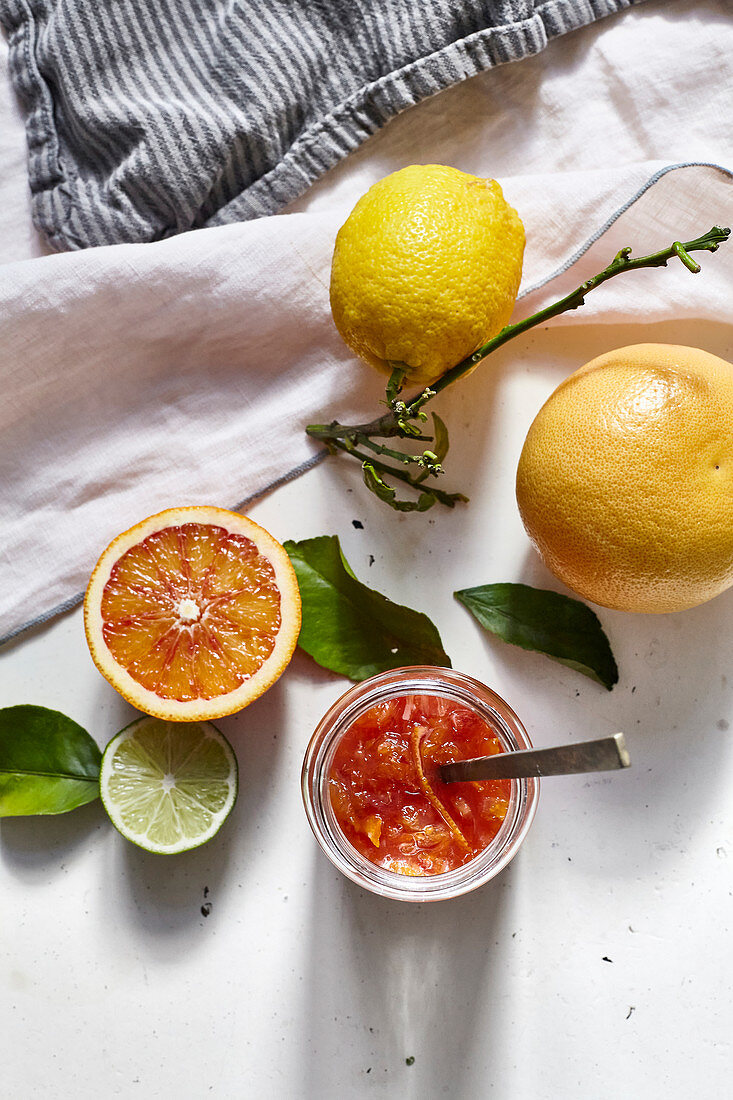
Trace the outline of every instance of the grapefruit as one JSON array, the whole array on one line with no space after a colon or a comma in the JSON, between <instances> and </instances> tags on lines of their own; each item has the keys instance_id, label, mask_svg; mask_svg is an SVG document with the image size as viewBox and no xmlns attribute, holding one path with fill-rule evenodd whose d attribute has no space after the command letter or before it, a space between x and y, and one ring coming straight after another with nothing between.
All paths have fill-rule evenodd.
<instances>
[{"instance_id":1,"label":"grapefruit","mask_svg":"<svg viewBox=\"0 0 733 1100\"><path fill-rule=\"evenodd\" d=\"M708 600L733 585L733 365L697 348L657 344L640 344L607 352L569 376L551 395L531 425L519 460L516 487L519 508L526 530L550 570L578 594L598 604L627 611L659 613L683 610Z\"/></svg>"}]
</instances>

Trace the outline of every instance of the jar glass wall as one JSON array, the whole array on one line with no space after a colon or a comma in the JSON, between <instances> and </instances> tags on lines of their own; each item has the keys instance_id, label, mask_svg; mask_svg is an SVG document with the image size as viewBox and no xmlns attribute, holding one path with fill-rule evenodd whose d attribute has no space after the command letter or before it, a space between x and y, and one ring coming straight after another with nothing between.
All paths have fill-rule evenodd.
<instances>
[{"instance_id":1,"label":"jar glass wall","mask_svg":"<svg viewBox=\"0 0 733 1100\"><path fill-rule=\"evenodd\" d=\"M497 875L515 855L532 822L539 793L539 779L512 779L509 804L505 819L491 843L472 860L447 873L422 876L403 875L380 867L363 856L347 839L337 821L329 793L329 776L338 745L355 720L376 704L404 695L434 695L469 708L487 723L506 752L532 748L531 742L520 720L507 703L487 687L471 677L449 669L421 666L392 670L355 685L336 701L320 722L308 746L302 772L302 791L307 817L318 843L332 863L351 880L379 895L403 901L427 901L447 899L471 891Z\"/></svg>"}]
</instances>

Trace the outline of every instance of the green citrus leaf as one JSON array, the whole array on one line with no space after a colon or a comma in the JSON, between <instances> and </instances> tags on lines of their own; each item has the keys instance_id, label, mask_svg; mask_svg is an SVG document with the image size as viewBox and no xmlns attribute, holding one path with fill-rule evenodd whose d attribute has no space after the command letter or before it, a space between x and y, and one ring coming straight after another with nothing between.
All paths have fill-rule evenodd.
<instances>
[{"instance_id":1,"label":"green citrus leaf","mask_svg":"<svg viewBox=\"0 0 733 1100\"><path fill-rule=\"evenodd\" d=\"M434 451L437 457L438 462L442 463L448 453L449 447L449 438L447 426L437 413L432 412L434 439Z\"/></svg>"},{"instance_id":2,"label":"green citrus leaf","mask_svg":"<svg viewBox=\"0 0 733 1100\"><path fill-rule=\"evenodd\" d=\"M498 583L456 591L454 596L467 607L483 627L511 644L542 653L595 680L610 690L618 680L618 669L607 638L595 613L582 602L553 591L536 589L523 584L511 583Z\"/></svg>"},{"instance_id":3,"label":"green citrus leaf","mask_svg":"<svg viewBox=\"0 0 733 1100\"><path fill-rule=\"evenodd\" d=\"M396 498L396 490L388 485L378 474L371 463L364 462L362 468L364 481L368 489L372 492L381 500L397 511L408 512L416 511L421 512L426 511L436 503L436 497L429 492L421 492L418 500L400 500Z\"/></svg>"},{"instance_id":4,"label":"green citrus leaf","mask_svg":"<svg viewBox=\"0 0 733 1100\"><path fill-rule=\"evenodd\" d=\"M89 734L71 719L56 711L33 705L19 705L0 709L0 817L63 813L96 799L99 794L98 778L101 752Z\"/></svg>"},{"instance_id":5,"label":"green citrus leaf","mask_svg":"<svg viewBox=\"0 0 733 1100\"><path fill-rule=\"evenodd\" d=\"M426 615L395 603L357 580L343 556L337 536L323 536L298 542L289 541L284 544L296 572L301 595L303 616L299 644L318 664L358 682L383 671L404 666L424 664L451 667L450 659L444 651L438 630Z\"/></svg>"}]
</instances>

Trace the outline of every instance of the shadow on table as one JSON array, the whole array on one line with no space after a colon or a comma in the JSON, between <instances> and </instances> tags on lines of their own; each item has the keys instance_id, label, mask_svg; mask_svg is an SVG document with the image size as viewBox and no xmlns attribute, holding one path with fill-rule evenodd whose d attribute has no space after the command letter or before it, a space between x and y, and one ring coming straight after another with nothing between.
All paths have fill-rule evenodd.
<instances>
[{"instance_id":1,"label":"shadow on table","mask_svg":"<svg viewBox=\"0 0 733 1100\"><path fill-rule=\"evenodd\" d=\"M633 763L628 771L584 777L559 777L542 782L542 801L547 816L572 796L575 816L582 819L588 843L575 849L572 857L591 874L635 875L639 850L653 846L645 858L657 863L677 859L690 840L723 806L733 752L733 670L733 588L705 604L681 612L659 615L624 613L589 604L600 618L619 666L619 681L609 693L582 675L561 668L545 656L521 650L487 634L483 638L489 660L502 684L532 684L531 693L517 694L517 706L535 744L554 744L623 730ZM529 545L517 579L534 586L573 594L552 576ZM603 846L603 859L599 861L598 843Z\"/></svg>"},{"instance_id":2,"label":"shadow on table","mask_svg":"<svg viewBox=\"0 0 733 1100\"><path fill-rule=\"evenodd\" d=\"M103 833L112 828L98 799L66 814L3 818L0 824L0 859L10 873L27 882L39 881L45 884L53 873L64 873L68 862L78 850L95 832Z\"/></svg>"},{"instance_id":3,"label":"shadow on table","mask_svg":"<svg viewBox=\"0 0 733 1100\"><path fill-rule=\"evenodd\" d=\"M231 870L235 866L248 866L247 852L263 842L256 825L265 816L264 807L273 790L271 778L277 770L285 724L286 697L282 683L278 682L266 695L239 714L216 723L231 743L237 756L239 769L239 794L231 813L218 834L203 846L172 857L148 853L115 835L106 893L116 923L124 922L153 941L156 951L165 950L173 956L192 950L191 928L198 925L215 926L218 909L238 887Z\"/></svg>"},{"instance_id":4,"label":"shadow on table","mask_svg":"<svg viewBox=\"0 0 733 1100\"><path fill-rule=\"evenodd\" d=\"M506 969L498 961L511 934L511 901L518 860L495 880L469 895L438 903L408 904L381 898L342 878L318 852L313 854L311 923L302 1017L305 1033L304 1100L351 1094L360 1086L387 1089L392 1096L467 1095L468 1075L475 1072L475 1048L480 1040L482 1062L491 1061L497 1018L506 1009Z\"/></svg>"}]
</instances>

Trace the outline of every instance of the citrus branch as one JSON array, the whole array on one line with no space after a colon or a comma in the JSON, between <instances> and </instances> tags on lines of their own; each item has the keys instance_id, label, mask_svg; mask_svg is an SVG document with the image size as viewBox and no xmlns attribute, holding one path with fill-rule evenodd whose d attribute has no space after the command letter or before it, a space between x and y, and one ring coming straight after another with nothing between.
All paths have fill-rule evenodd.
<instances>
[{"instance_id":1,"label":"citrus branch","mask_svg":"<svg viewBox=\"0 0 733 1100\"><path fill-rule=\"evenodd\" d=\"M700 265L690 256L693 251L715 252L730 236L731 229L715 226L704 235L686 243L675 241L667 248L646 256L631 258L631 247L622 248L607 267L587 280L563 298L519 322L507 326L480 348L444 373L437 381L408 400L399 398L406 377L404 367L396 363L387 385L386 402L390 411L366 423L357 425L343 425L337 422L309 425L305 430L312 438L321 440L334 452L339 449L361 460L367 487L388 504L400 510L425 510L437 501L451 507L458 501L467 501L461 493L446 493L424 485L426 476L437 477L442 471L441 461L448 449L447 430L433 413L435 436L425 434L419 426L428 419L422 407L437 394L462 377L492 352L531 328L584 305L587 294L613 277L628 271L666 266L670 259L679 259L692 274L700 273ZM396 437L421 442L433 442L440 458L432 462L432 450L416 455L386 447L373 440ZM420 491L420 501L397 501L394 490L375 474L375 469ZM358 447L366 447L374 453L407 465L415 463L421 467L421 473L414 476L404 469L397 468L366 455ZM440 433L440 448L437 441Z\"/></svg>"}]
</instances>

